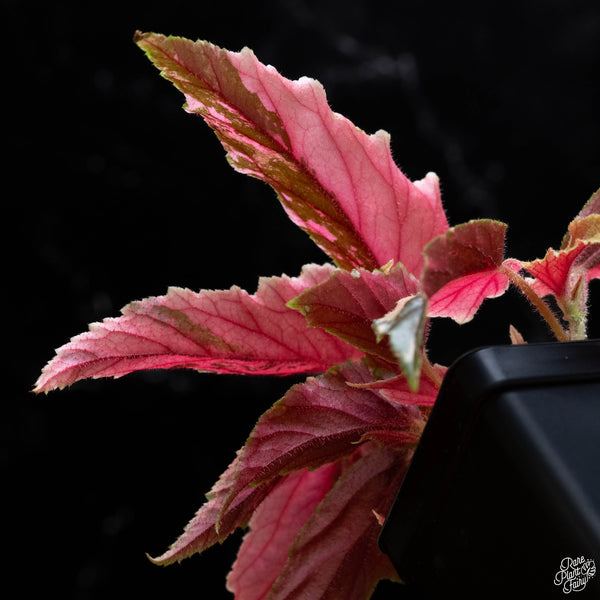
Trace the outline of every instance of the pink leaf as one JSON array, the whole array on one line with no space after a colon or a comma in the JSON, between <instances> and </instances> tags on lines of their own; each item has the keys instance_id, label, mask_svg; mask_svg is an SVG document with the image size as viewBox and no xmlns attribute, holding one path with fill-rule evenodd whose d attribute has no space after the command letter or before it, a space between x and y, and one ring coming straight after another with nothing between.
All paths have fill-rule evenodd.
<instances>
[{"instance_id":1,"label":"pink leaf","mask_svg":"<svg viewBox=\"0 0 600 600\"><path fill-rule=\"evenodd\" d=\"M568 284L574 263L581 254L586 246L584 242L580 241L575 246L565 250L557 251L551 248L547 252L543 259L538 259L532 262L524 264L524 267L535 279L531 286L542 296L552 294L559 298L566 297Z\"/></svg>"},{"instance_id":2,"label":"pink leaf","mask_svg":"<svg viewBox=\"0 0 600 600\"><path fill-rule=\"evenodd\" d=\"M84 378L116 377L144 369L187 368L220 373L261 374L285 375L293 373L322 371L341 361L360 356L360 351L319 329L308 328L302 316L285 304L305 290L327 279L334 267L307 265L298 278L281 277L261 278L256 294L251 295L237 287L224 291L193 291L171 287L167 295L129 304L122 311L122 316L91 325L89 332L79 335L57 350L57 355L45 368L36 385L37 392L64 387Z\"/></svg>"},{"instance_id":3,"label":"pink leaf","mask_svg":"<svg viewBox=\"0 0 600 600\"><path fill-rule=\"evenodd\" d=\"M229 495L232 500L247 487L268 482L281 475L304 468L315 468L348 455L356 448L356 443L372 430L402 431L406 435L406 443L415 443L422 427L422 418L418 409L411 406L402 406L387 399L376 390L361 389L350 384L363 384L374 380L366 366L354 363L346 363L318 377L308 379L305 383L296 385L277 403L260 418L240 455L237 477Z\"/></svg>"},{"instance_id":4,"label":"pink leaf","mask_svg":"<svg viewBox=\"0 0 600 600\"><path fill-rule=\"evenodd\" d=\"M506 276L495 270L483 271L459 278L446 285L431 298L429 303L428 316L433 317L450 317L458 323L463 324L473 319L477 311L485 299L501 296L507 289L509 282Z\"/></svg>"},{"instance_id":5,"label":"pink leaf","mask_svg":"<svg viewBox=\"0 0 600 600\"><path fill-rule=\"evenodd\" d=\"M237 53L224 50L205 42L138 32L135 40L159 69L186 97L186 110L201 115L214 130L227 151L229 161L236 170L267 182L274 188L286 212L342 268L362 267L370 271L391 261L403 263L410 273L419 273L423 263L421 252L426 242L447 229L447 221L441 205L438 181L434 174L428 174L424 180L413 183L398 169L391 156L389 135L381 130L369 136L329 108L323 87L317 81L305 77L295 81L284 78L273 67L262 65L248 48Z\"/></svg>"},{"instance_id":6,"label":"pink leaf","mask_svg":"<svg viewBox=\"0 0 600 600\"><path fill-rule=\"evenodd\" d=\"M418 281L412 276L407 274L403 266L399 264L386 271L378 270L372 272L356 269L351 272L338 270L334 272L328 280L307 290L287 305L303 313L309 325L322 328L366 352L395 364L395 358L386 341L378 342L371 323L392 310L400 299L413 295L418 291Z\"/></svg>"},{"instance_id":7,"label":"pink leaf","mask_svg":"<svg viewBox=\"0 0 600 600\"><path fill-rule=\"evenodd\" d=\"M228 589L235 594L236 600L263 600L268 594L273 584L283 569L288 558L288 552L299 532L333 484L339 472L339 463L331 463L313 471L305 469L291 474L281 479L254 513L249 523L250 532L246 534L239 550L237 559L227 579Z\"/></svg>"},{"instance_id":8,"label":"pink leaf","mask_svg":"<svg viewBox=\"0 0 600 600\"><path fill-rule=\"evenodd\" d=\"M234 531L238 528L246 525L254 511L267 495L272 486L268 485L245 489L229 502L227 510L223 511L224 503L228 500L235 477L238 459L236 459L223 474L207 496L207 501L199 510L195 516L186 527L183 533L167 551L158 557L150 559L156 564L165 565L180 561L196 553L202 552L217 542L221 543Z\"/></svg>"},{"instance_id":9,"label":"pink leaf","mask_svg":"<svg viewBox=\"0 0 600 600\"><path fill-rule=\"evenodd\" d=\"M580 310L586 311L587 283L592 279L600 277L600 189L590 199L576 218L569 224L568 231L559 250L549 249L544 257L522 265L534 277L533 288L541 295L553 294L564 309L580 295L578 302ZM580 287L583 282L584 288Z\"/></svg>"},{"instance_id":10,"label":"pink leaf","mask_svg":"<svg viewBox=\"0 0 600 600\"><path fill-rule=\"evenodd\" d=\"M497 297L505 292L509 282L507 277L499 272L503 259L506 225L497 221L479 220L454 227L428 244L425 250L426 263L422 278L423 291L429 296L428 316L440 316L449 317L461 323L471 320L485 298Z\"/></svg>"},{"instance_id":11,"label":"pink leaf","mask_svg":"<svg viewBox=\"0 0 600 600\"><path fill-rule=\"evenodd\" d=\"M281 576L276 582L267 600L298 600L308 598L312 600L367 600L380 579L399 580L388 558L380 552L377 546L377 537L381 528L377 515L386 515L405 472L407 464L406 453L385 448L365 447L364 452L358 451L360 456L352 466L345 471L300 532L290 552L290 557Z\"/></svg>"}]
</instances>

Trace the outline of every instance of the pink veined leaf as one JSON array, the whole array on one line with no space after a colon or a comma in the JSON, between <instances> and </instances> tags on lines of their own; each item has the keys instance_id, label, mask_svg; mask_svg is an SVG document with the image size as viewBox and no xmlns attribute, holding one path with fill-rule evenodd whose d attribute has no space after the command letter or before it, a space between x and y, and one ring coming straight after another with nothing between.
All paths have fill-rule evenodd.
<instances>
[{"instance_id":1,"label":"pink veined leaf","mask_svg":"<svg viewBox=\"0 0 600 600\"><path fill-rule=\"evenodd\" d=\"M161 555L151 559L155 564L166 565L180 561L196 553L202 552L217 543L221 543L238 528L246 525L256 509L268 494L273 485L259 486L245 489L229 502L227 511L223 512L223 506L228 499L233 482L234 483L238 458L236 458L219 479L210 492L206 495L207 500L186 527L183 533L169 549Z\"/></svg>"},{"instance_id":2,"label":"pink veined leaf","mask_svg":"<svg viewBox=\"0 0 600 600\"><path fill-rule=\"evenodd\" d=\"M506 276L495 270L483 271L461 277L447 284L430 299L428 311L428 317L448 317L461 324L471 321L485 299L498 297L505 293L509 283Z\"/></svg>"},{"instance_id":3,"label":"pink veined leaf","mask_svg":"<svg viewBox=\"0 0 600 600\"><path fill-rule=\"evenodd\" d=\"M600 208L600 189L590 199L576 218L569 224L568 231L559 250L549 249L544 258L523 264L524 268L535 278L532 285L538 294L542 295L553 294L564 308L569 302L574 301L577 294L581 294L580 301L584 309L587 295L585 290L581 292L581 283L585 288L590 280L600 277Z\"/></svg>"},{"instance_id":4,"label":"pink veined leaf","mask_svg":"<svg viewBox=\"0 0 600 600\"><path fill-rule=\"evenodd\" d=\"M247 517L246 506L256 506L255 498L263 499L280 477L305 468L314 469L349 455L355 451L359 441L369 439L368 432L385 430L403 435L406 448L414 446L423 427L423 420L419 410L411 406L401 406L386 399L375 390L353 388L348 383L364 383L373 380L369 370L361 364L347 363L292 387L285 396L261 417L245 445L238 453L238 457L217 486L219 493L204 506L169 550L155 560L161 564L168 564L187 557L206 548L206 540L213 526L220 536L232 532L232 526L240 523L239 513Z\"/></svg>"},{"instance_id":5,"label":"pink veined leaf","mask_svg":"<svg viewBox=\"0 0 600 600\"><path fill-rule=\"evenodd\" d=\"M377 538L381 528L377 515L386 515L405 473L408 460L406 452L400 452L387 448L363 446L357 453L358 457L350 467L344 471L333 488L325 497L299 534L290 551L290 557L281 575L277 580L267 600L298 600L309 598L316 600L367 600L381 579L399 580L390 560L377 548Z\"/></svg>"},{"instance_id":6,"label":"pink veined leaf","mask_svg":"<svg viewBox=\"0 0 600 600\"><path fill-rule=\"evenodd\" d=\"M273 67L262 65L248 47L237 53L223 50L207 42L137 32L135 40L161 72L185 95L187 112L200 114L217 135L228 153L228 160L236 170L262 180L272 186L288 215L343 269L361 267L371 271L389 262L402 262L411 273L419 274L423 263L421 252L426 243L448 228L441 202L437 176L431 173L419 182L412 182L398 169L391 156L389 135L383 130L369 136L329 108L323 87L317 81L304 77L296 81L285 79Z\"/></svg>"},{"instance_id":7,"label":"pink veined leaf","mask_svg":"<svg viewBox=\"0 0 600 600\"><path fill-rule=\"evenodd\" d=\"M544 258L522 265L534 277L530 285L539 296L551 294L555 296L557 303L569 325L569 334L572 339L585 339L586 335L588 303L588 289L590 280L600 278L600 240L594 241L574 239L572 245L558 251L549 249Z\"/></svg>"},{"instance_id":8,"label":"pink veined leaf","mask_svg":"<svg viewBox=\"0 0 600 600\"><path fill-rule=\"evenodd\" d=\"M236 600L264 600L287 562L289 550L296 537L323 498L331 488L339 473L339 464L335 462L311 471L306 469L290 474L279 481L254 513L249 523L249 531L246 535L239 550L237 558L227 579L227 587L235 596Z\"/></svg>"},{"instance_id":9,"label":"pink veined leaf","mask_svg":"<svg viewBox=\"0 0 600 600\"><path fill-rule=\"evenodd\" d=\"M503 263L506 224L491 220L478 220L454 227L428 244L425 249L425 266L422 277L423 290L429 297L428 316L450 317L459 323L464 323L472 319L484 300L502 295L509 285L509 279L499 270Z\"/></svg>"},{"instance_id":10,"label":"pink veined leaf","mask_svg":"<svg viewBox=\"0 0 600 600\"><path fill-rule=\"evenodd\" d=\"M307 290L287 305L302 312L310 326L322 328L366 352L395 364L396 360L386 340L378 342L372 326L373 321L383 316L394 308L398 300L415 294L419 288L419 283L413 276L408 274L401 263L387 270L378 270L371 272L356 268L351 272L339 270L335 271L328 280Z\"/></svg>"},{"instance_id":11,"label":"pink veined leaf","mask_svg":"<svg viewBox=\"0 0 600 600\"><path fill-rule=\"evenodd\" d=\"M310 378L304 383L293 386L286 395L260 418L240 454L237 477L230 491L231 501L248 486L266 483L281 475L305 468L315 468L334 461L351 453L362 438L371 431L386 430L406 433L407 444L416 444L422 423L421 413L415 407L399 405L387 399L376 390L361 389L352 385L366 383L373 380L371 373L363 364L347 363L334 368L322 375Z\"/></svg>"},{"instance_id":12,"label":"pink veined leaf","mask_svg":"<svg viewBox=\"0 0 600 600\"><path fill-rule=\"evenodd\" d=\"M586 243L580 240L576 245L567 249L557 251L551 248L547 252L543 259L538 259L529 263L525 263L524 268L536 279L532 282L532 286L536 292L542 296L553 294L558 298L562 298L568 295L569 282L573 267L579 257L586 247Z\"/></svg>"},{"instance_id":13,"label":"pink veined leaf","mask_svg":"<svg viewBox=\"0 0 600 600\"><path fill-rule=\"evenodd\" d=\"M38 392L64 387L84 378L117 377L136 371L148 369L192 368L203 372L284 375L302 372L318 372L347 359L362 356L358 350L320 329L308 328L304 319L298 312L286 307L287 302L305 290L326 280L334 268L330 266L306 265L297 278L281 277L261 278L257 291L253 296L235 286L228 290L195 292L171 287L167 295L131 303L122 310L122 316L90 325L90 331L79 335L57 350L57 355L44 369L34 389Z\"/></svg>"}]
</instances>

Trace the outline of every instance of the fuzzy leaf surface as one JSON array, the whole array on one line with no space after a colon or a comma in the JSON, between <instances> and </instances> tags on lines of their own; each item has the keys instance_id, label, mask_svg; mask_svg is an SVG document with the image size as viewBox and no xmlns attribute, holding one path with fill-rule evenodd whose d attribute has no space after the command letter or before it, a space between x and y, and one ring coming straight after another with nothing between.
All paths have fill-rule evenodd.
<instances>
[{"instance_id":1,"label":"fuzzy leaf surface","mask_svg":"<svg viewBox=\"0 0 600 600\"><path fill-rule=\"evenodd\" d=\"M570 299L581 277L585 276L587 281L600 276L598 265L600 261L600 244L587 244L579 239L572 247L557 251L551 248L547 252L544 258L528 263L524 263L524 267L535 279L532 283L532 287L542 296L554 294L561 303Z\"/></svg>"},{"instance_id":2,"label":"fuzzy leaf surface","mask_svg":"<svg viewBox=\"0 0 600 600\"><path fill-rule=\"evenodd\" d=\"M370 447L363 452L359 450L354 463L342 473L336 484L319 505L298 536L290 552L290 557L280 578L276 581L268 600L299 600L309 598L316 600L365 600L370 597L378 581L382 579L398 580L397 575L389 560L377 547L377 537L382 527L376 516L387 514L405 472L407 464L406 453L378 447Z\"/></svg>"},{"instance_id":3,"label":"fuzzy leaf surface","mask_svg":"<svg viewBox=\"0 0 600 600\"><path fill-rule=\"evenodd\" d=\"M374 320L382 317L394 308L399 299L414 295L419 289L418 281L412 276L408 274L402 265L398 264L388 271L378 270L371 272L356 268L351 272L339 270L334 272L328 280L307 290L287 305L298 310L305 316L309 325L322 328L366 352L395 364L394 355L386 341L378 341L371 325Z\"/></svg>"},{"instance_id":4,"label":"fuzzy leaf surface","mask_svg":"<svg viewBox=\"0 0 600 600\"><path fill-rule=\"evenodd\" d=\"M502 295L507 289L510 280L498 270L503 263L506 229L506 224L490 220L478 220L453 227L427 245L425 249L425 266L422 278L423 291L429 296L428 316L449 317L460 323L464 323L472 319L484 300Z\"/></svg>"},{"instance_id":5,"label":"fuzzy leaf surface","mask_svg":"<svg viewBox=\"0 0 600 600\"><path fill-rule=\"evenodd\" d=\"M582 283L585 289L589 281L600 277L600 188L590 198L579 213L571 222L559 250L549 249L544 257L528 263L523 263L523 267L535 278L532 285L538 294L543 295L553 294L564 309L569 303L574 301L577 294L581 295L582 309L585 310L586 290L581 288Z\"/></svg>"},{"instance_id":6,"label":"fuzzy leaf surface","mask_svg":"<svg viewBox=\"0 0 600 600\"><path fill-rule=\"evenodd\" d=\"M287 307L286 303L305 290L326 280L334 268L330 266L306 265L298 278L282 277L261 278L257 292L251 295L236 286L228 290L194 292L188 289L170 288L166 295L131 303L122 310L122 316L90 325L90 331L79 335L57 350L57 355L45 368L35 387L37 392L64 387L84 378L117 377L136 371L148 369L192 368L201 371L221 373L284 375L295 373L324 371L332 365L362 355L358 350L320 329L308 328L304 319L298 312Z\"/></svg>"},{"instance_id":7,"label":"fuzzy leaf surface","mask_svg":"<svg viewBox=\"0 0 600 600\"><path fill-rule=\"evenodd\" d=\"M384 430L400 432L404 435L406 444L415 443L421 426L422 418L417 408L412 406L402 406L387 399L376 390L362 389L349 384L362 384L374 381L371 372L363 364L347 363L316 377L311 377L305 383L294 385L287 394L260 418L240 454L237 477L230 493L232 501L249 486L267 483L280 476L304 468L313 469L351 454L359 441L369 438L369 432Z\"/></svg>"},{"instance_id":8,"label":"fuzzy leaf surface","mask_svg":"<svg viewBox=\"0 0 600 600\"><path fill-rule=\"evenodd\" d=\"M268 494L272 486L268 485L245 489L229 502L227 510L223 511L224 504L229 498L231 489L234 484L238 459L236 458L221 476L210 492L206 496L207 500L185 528L181 536L161 555L151 559L155 564L166 565L178 562L196 553L200 553L217 543L221 543L238 528L246 525L256 509Z\"/></svg>"},{"instance_id":9,"label":"fuzzy leaf surface","mask_svg":"<svg viewBox=\"0 0 600 600\"><path fill-rule=\"evenodd\" d=\"M442 207L437 176L429 174L422 180L412 183L397 167L391 156L389 134L381 131L369 136L348 120L330 109L321 83L306 77L294 81L284 78L273 67L262 65L248 47L239 52L226 51L206 42L137 32L135 41L162 73L186 96L186 111L201 115L216 134L227 151L230 164L238 171L263 180L274 188L287 214L342 268L362 267L372 271L390 261L403 263L410 273L419 274L423 263L421 252L427 242L447 229L447 221Z\"/></svg>"},{"instance_id":10,"label":"fuzzy leaf surface","mask_svg":"<svg viewBox=\"0 0 600 600\"><path fill-rule=\"evenodd\" d=\"M245 536L232 569L227 579L227 587L235 596L236 600L265 600L273 584L281 573L288 559L288 552L298 534L318 505L329 491L337 478L340 467L336 461L312 471L305 469L290 474L279 481L254 513L249 523L249 531Z\"/></svg>"},{"instance_id":11,"label":"fuzzy leaf surface","mask_svg":"<svg viewBox=\"0 0 600 600\"><path fill-rule=\"evenodd\" d=\"M222 541L236 528L246 523L251 513L284 475L307 468L315 469L349 455L355 451L359 442L374 439L384 443L381 431L385 430L396 448L400 445L408 449L415 444L423 425L422 416L416 407L401 406L387 399L376 390L355 388L347 383L365 384L373 380L369 370L361 364L348 363L319 376L310 378L304 383L293 386L287 394L260 418L244 447L238 451L238 456L213 489L206 503L167 552L153 560L160 564L169 564L204 550L217 541Z\"/></svg>"}]
</instances>

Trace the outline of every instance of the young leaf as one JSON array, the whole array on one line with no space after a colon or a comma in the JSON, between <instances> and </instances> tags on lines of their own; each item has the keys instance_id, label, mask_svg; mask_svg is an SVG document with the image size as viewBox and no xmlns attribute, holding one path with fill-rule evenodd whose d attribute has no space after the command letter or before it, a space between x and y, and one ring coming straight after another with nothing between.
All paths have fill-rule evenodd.
<instances>
[{"instance_id":1,"label":"young leaf","mask_svg":"<svg viewBox=\"0 0 600 600\"><path fill-rule=\"evenodd\" d=\"M567 233L564 238L559 251L550 249L545 257L529 263L524 263L524 267L536 277L542 284L546 286L549 293L555 294L558 298L566 296L572 290L574 282L569 280L577 279L583 272L597 267L599 260L597 255L600 242L600 188L591 197L577 216L569 225ZM597 275L595 271L587 277L587 281ZM578 275L573 277L573 269L578 270Z\"/></svg>"},{"instance_id":2,"label":"young leaf","mask_svg":"<svg viewBox=\"0 0 600 600\"><path fill-rule=\"evenodd\" d=\"M499 271L503 261L506 228L505 224L490 220L478 220L451 228L443 235L437 237L425 247L425 266L422 278L423 291L429 298L428 316L450 317L459 323L464 323L471 320L484 300L502 295L507 290L509 279Z\"/></svg>"},{"instance_id":3,"label":"young leaf","mask_svg":"<svg viewBox=\"0 0 600 600\"><path fill-rule=\"evenodd\" d=\"M227 579L227 587L235 596L236 600L264 600L287 562L289 550L298 534L318 505L331 488L339 473L340 465L336 462L321 467L313 471L304 469L282 478L256 510L249 523L249 532L245 535L236 560Z\"/></svg>"},{"instance_id":4,"label":"young leaf","mask_svg":"<svg viewBox=\"0 0 600 600\"><path fill-rule=\"evenodd\" d=\"M596 243L590 245L581 240L577 240L573 246L559 251L550 248L544 257L528 263L523 263L523 267L536 279L532 283L532 287L542 296L553 294L562 305L572 296L582 275L586 273L589 278L597 276L595 268L600 261L600 244Z\"/></svg>"},{"instance_id":5,"label":"young leaf","mask_svg":"<svg viewBox=\"0 0 600 600\"><path fill-rule=\"evenodd\" d=\"M570 325L570 335L574 338L584 338L586 334L587 298L589 280L600 278L600 189L590 199L579 214L570 224L559 251L549 248L544 258L523 264L524 268L534 277L532 288L541 296L553 294Z\"/></svg>"},{"instance_id":6,"label":"young leaf","mask_svg":"<svg viewBox=\"0 0 600 600\"><path fill-rule=\"evenodd\" d=\"M569 224L568 232L559 251L550 248L544 258L527 263L523 263L524 268L535 277L534 287L543 294L554 294L561 304L573 299L574 293L582 276L586 283L600 276L600 214L588 214L582 218L577 218Z\"/></svg>"},{"instance_id":7,"label":"young leaf","mask_svg":"<svg viewBox=\"0 0 600 600\"><path fill-rule=\"evenodd\" d=\"M404 475L407 464L406 453L384 448L373 447L358 452L359 457L341 476L302 529L290 551L290 556L281 576L277 580L267 600L298 600L309 598L316 600L365 600L369 598L379 580L388 579L398 581L398 577L388 558L377 548L377 539L381 526L376 515L386 515Z\"/></svg>"},{"instance_id":8,"label":"young leaf","mask_svg":"<svg viewBox=\"0 0 600 600\"><path fill-rule=\"evenodd\" d=\"M137 32L135 41L162 73L185 95L187 112L200 114L217 135L228 153L229 162L238 171L263 180L273 187L290 218L299 226L342 268L361 267L371 271L391 261L403 263L410 273L419 273L423 264L421 252L426 242L448 229L441 202L437 177L433 173L417 183L409 181L395 164L391 156L389 135L381 130L369 136L329 108L323 87L317 81L304 77L296 81L285 79L273 67L262 65L248 48L238 53L223 50L207 42Z\"/></svg>"},{"instance_id":9,"label":"young leaf","mask_svg":"<svg viewBox=\"0 0 600 600\"><path fill-rule=\"evenodd\" d=\"M416 393L418 389L422 359L423 342L426 320L427 300L421 295L416 295L408 299L400 300L395 308L384 316L374 321L372 327L379 341L384 336L388 337L391 350L399 363L412 391Z\"/></svg>"},{"instance_id":10,"label":"young leaf","mask_svg":"<svg viewBox=\"0 0 600 600\"><path fill-rule=\"evenodd\" d=\"M419 283L413 276L409 275L400 263L388 270L377 270L372 272L356 269L351 272L338 270L332 273L331 277L322 283L307 290L287 305L302 312L310 326L322 328L355 346L365 352L395 363L395 358L388 344L377 340L371 323L392 310L399 299L417 294Z\"/></svg>"},{"instance_id":11,"label":"young leaf","mask_svg":"<svg viewBox=\"0 0 600 600\"><path fill-rule=\"evenodd\" d=\"M298 278L281 277L261 278L257 292L251 295L237 287L224 291L193 291L171 287L167 295L131 303L122 310L122 316L91 325L89 332L77 336L57 350L57 355L45 368L34 390L38 392L64 387L84 378L116 377L144 369L188 368L219 373L264 374L285 375L294 373L323 371L332 365L362 355L358 350L319 329L308 328L302 315L286 307L287 302L305 290L326 280L334 267L306 265Z\"/></svg>"}]
</instances>

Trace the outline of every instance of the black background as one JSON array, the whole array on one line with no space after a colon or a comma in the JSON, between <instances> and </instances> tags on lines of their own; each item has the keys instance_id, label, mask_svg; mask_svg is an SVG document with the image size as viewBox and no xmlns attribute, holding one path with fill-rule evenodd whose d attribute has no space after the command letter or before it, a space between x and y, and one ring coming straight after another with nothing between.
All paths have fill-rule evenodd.
<instances>
[{"instance_id":1,"label":"black background","mask_svg":"<svg viewBox=\"0 0 600 600\"><path fill-rule=\"evenodd\" d=\"M216 137L200 119L182 112L183 97L164 80L131 40L135 29L206 39L235 51L247 46L287 77L312 76L324 83L331 106L369 133L381 128L391 132L393 154L406 175L416 180L432 169L440 175L445 206L452 224L487 216L509 223L508 254L526 260L542 255L548 245L558 246L569 221L600 183L600 10L595 0L468 2L363 0L348 2L288 0L256 3L207 2L58 2L35 4L3 1L4 199L4 366L3 417L0 430L3 495L3 588L14 578L22 598L57 592L64 598L228 598L222 582L236 551L238 539L167 569L152 566L143 553L159 554L174 540L263 411L289 387L291 380L221 377L184 372L136 374L116 381L81 382L69 390L36 397L29 390L54 350L93 321L114 315L130 300L164 293L168 285L223 289L235 284L254 292L259 275L297 274L303 262L323 262L323 254L285 216L268 186L231 171ZM509 321L532 340L548 339L547 332L516 293L487 303L475 323L462 327L436 322L431 339L434 359L448 363L473 345L506 342ZM375 597L398 597L396 588L383 587ZM592 319L591 334L598 336L598 323Z\"/></svg>"}]
</instances>

